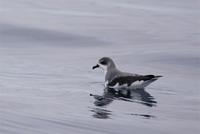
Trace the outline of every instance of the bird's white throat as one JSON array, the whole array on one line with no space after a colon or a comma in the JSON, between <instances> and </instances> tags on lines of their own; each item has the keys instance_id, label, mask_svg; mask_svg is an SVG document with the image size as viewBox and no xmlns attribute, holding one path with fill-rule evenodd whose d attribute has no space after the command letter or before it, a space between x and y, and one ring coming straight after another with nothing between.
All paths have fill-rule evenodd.
<instances>
[{"instance_id":1,"label":"bird's white throat","mask_svg":"<svg viewBox=\"0 0 200 134\"><path fill-rule=\"evenodd\" d=\"M99 65L100 67L104 72L105 75L107 72L107 66L105 65L100 65L102 64Z\"/></svg>"}]
</instances>

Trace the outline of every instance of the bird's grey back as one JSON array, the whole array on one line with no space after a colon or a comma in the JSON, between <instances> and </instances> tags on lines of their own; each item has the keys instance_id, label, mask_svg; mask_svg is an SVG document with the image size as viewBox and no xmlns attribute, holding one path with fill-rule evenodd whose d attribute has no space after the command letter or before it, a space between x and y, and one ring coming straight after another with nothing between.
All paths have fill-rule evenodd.
<instances>
[{"instance_id":1,"label":"bird's grey back","mask_svg":"<svg viewBox=\"0 0 200 134\"><path fill-rule=\"evenodd\" d=\"M114 68L112 69L107 71L105 78L105 81L111 82L109 81L113 80L113 78L124 76L133 76L138 74L126 73L128 72L122 72L116 68Z\"/></svg>"}]
</instances>

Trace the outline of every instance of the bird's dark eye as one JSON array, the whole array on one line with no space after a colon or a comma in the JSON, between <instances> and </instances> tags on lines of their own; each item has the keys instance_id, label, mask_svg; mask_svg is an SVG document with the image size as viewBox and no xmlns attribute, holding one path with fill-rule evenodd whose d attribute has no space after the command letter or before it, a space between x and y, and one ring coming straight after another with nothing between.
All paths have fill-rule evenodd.
<instances>
[{"instance_id":1,"label":"bird's dark eye","mask_svg":"<svg viewBox=\"0 0 200 134\"><path fill-rule=\"evenodd\" d=\"M105 65L108 63L104 60L102 60L101 59L100 64Z\"/></svg>"}]
</instances>

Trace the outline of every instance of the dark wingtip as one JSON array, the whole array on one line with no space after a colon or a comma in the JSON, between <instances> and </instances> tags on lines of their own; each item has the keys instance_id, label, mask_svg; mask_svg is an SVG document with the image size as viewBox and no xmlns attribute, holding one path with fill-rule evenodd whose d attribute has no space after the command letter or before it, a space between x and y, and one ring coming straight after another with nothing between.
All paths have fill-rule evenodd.
<instances>
[{"instance_id":1,"label":"dark wingtip","mask_svg":"<svg viewBox=\"0 0 200 134\"><path fill-rule=\"evenodd\" d=\"M145 76L151 79L156 79L164 76L159 75L155 76L156 75L147 75Z\"/></svg>"},{"instance_id":2,"label":"dark wingtip","mask_svg":"<svg viewBox=\"0 0 200 134\"><path fill-rule=\"evenodd\" d=\"M146 75L146 77L151 79L157 77L154 75Z\"/></svg>"}]
</instances>

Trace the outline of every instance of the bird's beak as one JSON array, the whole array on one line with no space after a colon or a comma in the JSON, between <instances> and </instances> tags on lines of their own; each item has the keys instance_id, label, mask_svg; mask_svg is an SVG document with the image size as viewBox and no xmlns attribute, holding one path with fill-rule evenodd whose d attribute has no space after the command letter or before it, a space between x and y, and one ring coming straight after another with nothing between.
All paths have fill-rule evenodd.
<instances>
[{"instance_id":1,"label":"bird's beak","mask_svg":"<svg viewBox=\"0 0 200 134\"><path fill-rule=\"evenodd\" d=\"M94 66L91 68L94 69L100 67L98 64Z\"/></svg>"}]
</instances>

